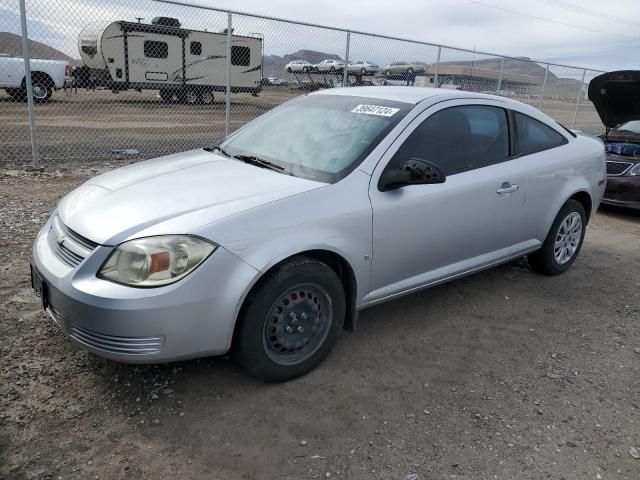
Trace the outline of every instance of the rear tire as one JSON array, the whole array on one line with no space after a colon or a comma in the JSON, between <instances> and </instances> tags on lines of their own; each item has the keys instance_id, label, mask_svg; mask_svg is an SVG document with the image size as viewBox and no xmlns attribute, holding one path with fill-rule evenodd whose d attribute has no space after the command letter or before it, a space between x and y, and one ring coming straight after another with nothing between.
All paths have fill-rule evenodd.
<instances>
[{"instance_id":1,"label":"rear tire","mask_svg":"<svg viewBox=\"0 0 640 480\"><path fill-rule=\"evenodd\" d=\"M178 92L177 96L180 102L190 105L194 105L199 103L199 96L197 90L193 88L186 88Z\"/></svg>"},{"instance_id":2,"label":"rear tire","mask_svg":"<svg viewBox=\"0 0 640 480\"><path fill-rule=\"evenodd\" d=\"M214 93L208 90L205 90L200 93L199 98L200 103L204 105L209 105L213 104L214 100Z\"/></svg>"},{"instance_id":3,"label":"rear tire","mask_svg":"<svg viewBox=\"0 0 640 480\"><path fill-rule=\"evenodd\" d=\"M385 76L387 76L387 77L391 75L391 71L390 70L386 70L385 72Z\"/></svg>"},{"instance_id":4,"label":"rear tire","mask_svg":"<svg viewBox=\"0 0 640 480\"><path fill-rule=\"evenodd\" d=\"M35 103L44 103L49 102L53 93L54 87L54 83L48 75L38 72L32 75L32 85L33 99ZM25 89L26 91L26 84ZM26 100L26 94L25 97Z\"/></svg>"},{"instance_id":5,"label":"rear tire","mask_svg":"<svg viewBox=\"0 0 640 480\"><path fill-rule=\"evenodd\" d=\"M564 273L575 261L581 249L583 243L587 221L585 210L580 202L570 199L565 204L557 215L547 236L540 250L528 256L528 262L534 271L547 275L558 275Z\"/></svg>"},{"instance_id":6,"label":"rear tire","mask_svg":"<svg viewBox=\"0 0 640 480\"><path fill-rule=\"evenodd\" d=\"M160 96L162 101L168 103L172 101L173 101L174 95L174 91L170 90L160 90L159 93Z\"/></svg>"},{"instance_id":7,"label":"rear tire","mask_svg":"<svg viewBox=\"0 0 640 480\"><path fill-rule=\"evenodd\" d=\"M268 382L281 382L301 376L313 369L325 358L336 342L343 327L346 310L346 301L342 283L337 274L326 264L300 255L288 261L269 273L254 289L247 298L241 312L234 340L233 352L236 359L250 374Z\"/></svg>"}]
</instances>

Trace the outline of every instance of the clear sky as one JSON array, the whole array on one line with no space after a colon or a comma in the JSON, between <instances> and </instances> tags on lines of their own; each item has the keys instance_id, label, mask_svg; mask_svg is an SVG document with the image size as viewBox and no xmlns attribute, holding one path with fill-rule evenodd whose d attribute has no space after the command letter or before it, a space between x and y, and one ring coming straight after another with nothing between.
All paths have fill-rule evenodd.
<instances>
[{"instance_id":1,"label":"clear sky","mask_svg":"<svg viewBox=\"0 0 640 480\"><path fill-rule=\"evenodd\" d=\"M412 0L214 0L185 0L189 2L389 35L514 56L525 56L540 60L607 70L640 68L640 0ZM30 36L77 57L77 37L82 27L93 21L133 20L139 16L148 22L154 15L167 15L179 17L184 26L218 31L227 24L224 15L159 4L150 0L27 0ZM282 54L305 48L340 54L343 42L342 35L302 28L290 28L281 23L257 21L245 17L237 19L236 32L258 31L265 35L266 53ZM400 45L376 42L372 39L354 38L353 48L363 59L375 54L375 61L384 61L398 55ZM16 1L0 0L0 31L20 32ZM425 61L433 61L433 52L426 52ZM413 61L420 52L406 51Z\"/></svg>"}]
</instances>

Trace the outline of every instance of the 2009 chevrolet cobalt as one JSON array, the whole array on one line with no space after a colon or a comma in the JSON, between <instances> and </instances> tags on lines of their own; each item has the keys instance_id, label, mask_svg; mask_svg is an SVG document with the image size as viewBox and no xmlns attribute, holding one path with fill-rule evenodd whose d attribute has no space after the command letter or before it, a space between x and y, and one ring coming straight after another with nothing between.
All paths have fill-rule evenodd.
<instances>
[{"instance_id":1,"label":"2009 chevrolet cobalt","mask_svg":"<svg viewBox=\"0 0 640 480\"><path fill-rule=\"evenodd\" d=\"M535 270L553 275L567 271L580 251L590 213L597 209L606 184L604 144L593 138L575 135L532 107L505 98L446 90L399 87L364 87L322 91L297 98L263 115L214 146L131 165L91 179L63 199L37 237L33 249L32 282L48 312L69 336L100 356L127 362L159 362L223 353L231 350L249 372L268 381L282 381L309 372L327 355L343 328L354 329L359 309L525 255Z\"/></svg>"}]
</instances>

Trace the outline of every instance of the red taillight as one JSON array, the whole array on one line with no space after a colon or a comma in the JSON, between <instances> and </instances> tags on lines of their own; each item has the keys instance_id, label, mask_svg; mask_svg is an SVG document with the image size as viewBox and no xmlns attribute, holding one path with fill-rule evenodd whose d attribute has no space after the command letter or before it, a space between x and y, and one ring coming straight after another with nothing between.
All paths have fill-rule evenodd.
<instances>
[{"instance_id":1,"label":"red taillight","mask_svg":"<svg viewBox=\"0 0 640 480\"><path fill-rule=\"evenodd\" d=\"M65 70L65 76L72 76L73 70L71 66L70 65L66 65Z\"/></svg>"}]
</instances>

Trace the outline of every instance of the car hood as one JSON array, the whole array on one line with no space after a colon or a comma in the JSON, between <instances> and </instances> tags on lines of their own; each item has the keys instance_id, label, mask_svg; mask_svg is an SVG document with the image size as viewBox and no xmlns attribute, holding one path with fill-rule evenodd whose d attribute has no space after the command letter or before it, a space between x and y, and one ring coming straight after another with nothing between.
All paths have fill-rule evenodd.
<instances>
[{"instance_id":1,"label":"car hood","mask_svg":"<svg viewBox=\"0 0 640 480\"><path fill-rule=\"evenodd\" d=\"M110 172L91 179L69 194L60 203L57 210L63 223L84 237L103 245L115 245L131 237L149 235L190 233L197 228L243 211L293 195L321 187L326 184L294 177L244 163L202 150L196 150L139 163Z\"/></svg>"},{"instance_id":2,"label":"car hood","mask_svg":"<svg viewBox=\"0 0 640 480\"><path fill-rule=\"evenodd\" d=\"M606 73L594 78L590 83L588 89L588 97L593 103L604 125L609 128L613 128L622 123L633 120L640 120L640 71L616 71Z\"/></svg>"}]
</instances>

